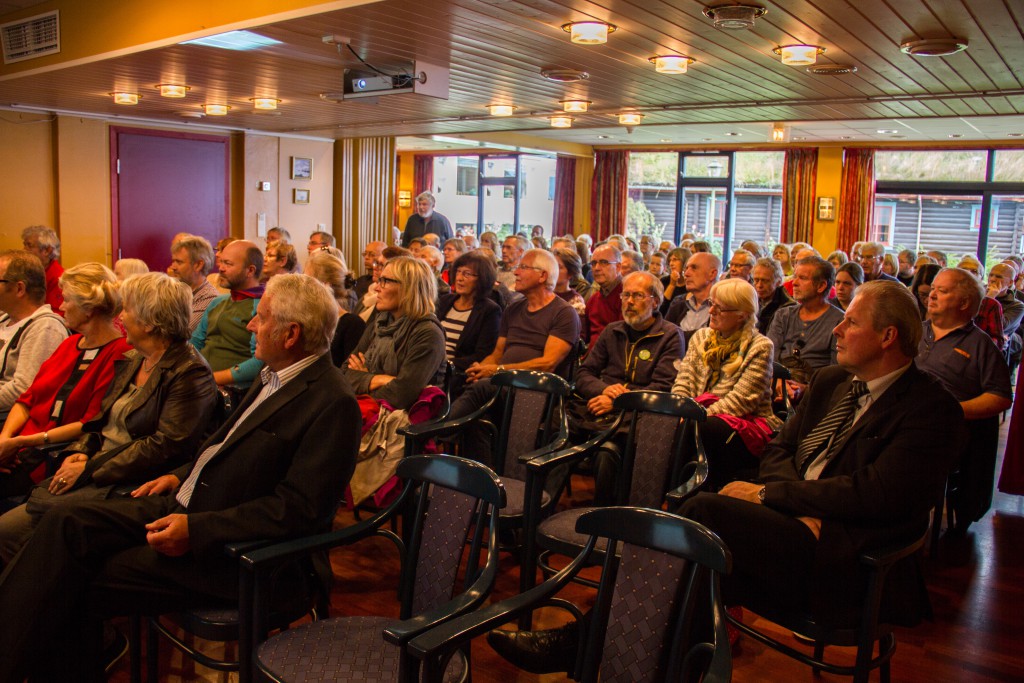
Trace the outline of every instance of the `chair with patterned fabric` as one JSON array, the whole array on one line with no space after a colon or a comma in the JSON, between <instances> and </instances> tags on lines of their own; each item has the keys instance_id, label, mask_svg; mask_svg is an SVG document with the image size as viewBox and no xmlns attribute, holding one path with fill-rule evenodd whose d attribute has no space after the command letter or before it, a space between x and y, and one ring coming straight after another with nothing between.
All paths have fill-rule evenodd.
<instances>
[{"instance_id":1,"label":"chair with patterned fabric","mask_svg":"<svg viewBox=\"0 0 1024 683\"><path fill-rule=\"evenodd\" d=\"M707 683L727 683L731 677L731 656L719 586L720 576L731 571L731 555L717 536L701 525L668 512L632 507L609 507L590 511L576 520L576 531L588 539L579 555L552 578L528 591L429 629L408 645L409 655L423 662L423 680L432 683L442 681L450 659L476 637L528 613L551 600L582 569L591 563L591 555L600 541L613 551L605 553L601 580L594 608L580 627L580 643L571 677L589 683L669 683L686 680L701 680Z\"/></svg>"},{"instance_id":2,"label":"chair with patterned fabric","mask_svg":"<svg viewBox=\"0 0 1024 683\"><path fill-rule=\"evenodd\" d=\"M498 511L504 506L504 491L497 475L481 464L458 457L441 455L406 457L399 465L399 476L407 483L401 496L389 509L392 514L404 508L407 497L415 499L408 544L394 538L403 552L399 591L400 617L343 617L316 621L283 632L262 643L257 650L256 667L272 681L418 681L418 663L405 655L405 645L422 631L477 608L487 598L498 572ZM350 528L244 553L241 567L252 575L254 615L251 622L254 636L267 631L262 587L276 569L298 558L367 537L366 529L351 533ZM464 680L468 673L468 660L461 656L452 658L448 680ZM458 578L464 560L463 579Z\"/></svg>"}]
</instances>

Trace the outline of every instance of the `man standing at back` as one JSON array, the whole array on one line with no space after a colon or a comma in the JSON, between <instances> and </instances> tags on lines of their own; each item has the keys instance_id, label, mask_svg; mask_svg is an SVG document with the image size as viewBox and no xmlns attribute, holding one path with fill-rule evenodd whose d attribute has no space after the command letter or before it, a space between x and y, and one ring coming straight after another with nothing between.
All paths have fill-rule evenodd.
<instances>
[{"instance_id":1,"label":"man standing at back","mask_svg":"<svg viewBox=\"0 0 1024 683\"><path fill-rule=\"evenodd\" d=\"M192 309L189 325L189 331L194 333L208 307L218 295L216 288L208 281L207 276L214 266L214 257L212 247L204 238L193 235L186 235L176 240L171 246L171 262L167 270L168 274L189 286L192 292Z\"/></svg>"},{"instance_id":2,"label":"man standing at back","mask_svg":"<svg viewBox=\"0 0 1024 683\"><path fill-rule=\"evenodd\" d=\"M192 336L191 343L206 359L214 373L215 380L219 386L234 386L239 389L247 388L254 380L262 367L262 362L254 357L256 338L246 327L254 316L264 289L260 282L263 265L263 253L255 243L240 239L227 245L221 253L219 265L220 286L229 289L229 294L218 297L211 303Z\"/></svg>"},{"instance_id":3,"label":"man standing at back","mask_svg":"<svg viewBox=\"0 0 1024 683\"><path fill-rule=\"evenodd\" d=\"M64 301L59 283L59 279L64 270L60 261L60 253L61 243L55 231L45 226L37 225L25 228L21 235L24 249L38 257L44 269L46 288L45 303L50 305L51 310L56 314L62 316L61 305Z\"/></svg>"},{"instance_id":4,"label":"man standing at back","mask_svg":"<svg viewBox=\"0 0 1024 683\"><path fill-rule=\"evenodd\" d=\"M449 219L441 214L434 211L436 201L432 193L424 191L415 198L416 206L416 212L408 217L402 237L402 245L408 245L411 239L430 233L436 234L442 244L454 236Z\"/></svg>"}]
</instances>

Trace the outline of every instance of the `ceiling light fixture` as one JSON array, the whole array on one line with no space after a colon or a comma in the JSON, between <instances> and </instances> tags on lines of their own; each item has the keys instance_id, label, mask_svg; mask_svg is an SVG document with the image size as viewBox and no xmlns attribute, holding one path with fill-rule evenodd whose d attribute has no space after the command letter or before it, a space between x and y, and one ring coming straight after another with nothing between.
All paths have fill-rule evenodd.
<instances>
[{"instance_id":1,"label":"ceiling light fixture","mask_svg":"<svg viewBox=\"0 0 1024 683\"><path fill-rule=\"evenodd\" d=\"M276 110L278 105L281 101L281 99L265 97L256 97L249 100L253 102L254 108L258 110Z\"/></svg>"},{"instance_id":2,"label":"ceiling light fixture","mask_svg":"<svg viewBox=\"0 0 1024 683\"><path fill-rule=\"evenodd\" d=\"M204 111L207 116L225 116L231 108L229 106L221 104L204 104L203 107Z\"/></svg>"},{"instance_id":3,"label":"ceiling light fixture","mask_svg":"<svg viewBox=\"0 0 1024 683\"><path fill-rule=\"evenodd\" d=\"M945 57L966 50L968 46L968 42L962 38L949 38L930 39L907 41L901 44L900 48L903 53L916 57Z\"/></svg>"},{"instance_id":4,"label":"ceiling light fixture","mask_svg":"<svg viewBox=\"0 0 1024 683\"><path fill-rule=\"evenodd\" d=\"M786 65L793 66L804 66L813 65L816 61L817 56L826 53L826 48L820 46L804 44L791 44L774 48L773 52L781 57L781 62Z\"/></svg>"},{"instance_id":5,"label":"ceiling light fixture","mask_svg":"<svg viewBox=\"0 0 1024 683\"><path fill-rule=\"evenodd\" d=\"M496 104L487 105L487 107L491 116L502 117L512 116L516 107L512 105Z\"/></svg>"},{"instance_id":6,"label":"ceiling light fixture","mask_svg":"<svg viewBox=\"0 0 1024 683\"><path fill-rule=\"evenodd\" d=\"M1024 133L1014 132L1012 133L1007 133L1006 136L1016 138L1020 137L1024 137Z\"/></svg>"},{"instance_id":7,"label":"ceiling light fixture","mask_svg":"<svg viewBox=\"0 0 1024 683\"><path fill-rule=\"evenodd\" d=\"M191 89L187 86L175 84L160 84L155 87L160 91L160 96L168 98L182 98L186 97L187 91Z\"/></svg>"},{"instance_id":8,"label":"ceiling light fixture","mask_svg":"<svg viewBox=\"0 0 1024 683\"><path fill-rule=\"evenodd\" d=\"M551 127L558 128L571 128L574 118L569 116L552 116L549 118Z\"/></svg>"},{"instance_id":9,"label":"ceiling light fixture","mask_svg":"<svg viewBox=\"0 0 1024 683\"><path fill-rule=\"evenodd\" d=\"M657 72L667 74L683 74L687 72L688 66L696 61L692 58L681 55L671 54L669 55L659 55L651 57L647 60L654 64Z\"/></svg>"},{"instance_id":10,"label":"ceiling light fixture","mask_svg":"<svg viewBox=\"0 0 1024 683\"><path fill-rule=\"evenodd\" d=\"M636 112L624 112L617 115L619 124L627 127L639 125L644 117L644 115Z\"/></svg>"},{"instance_id":11,"label":"ceiling light fixture","mask_svg":"<svg viewBox=\"0 0 1024 683\"><path fill-rule=\"evenodd\" d=\"M713 20L715 28L734 30L742 30L754 28L756 19L764 15L767 11L765 7L754 5L726 4L713 7L708 7L703 10L704 15Z\"/></svg>"},{"instance_id":12,"label":"ceiling light fixture","mask_svg":"<svg viewBox=\"0 0 1024 683\"><path fill-rule=\"evenodd\" d=\"M770 141L776 143L782 143L786 141L786 130L783 124L777 123L773 125L770 138Z\"/></svg>"},{"instance_id":13,"label":"ceiling light fixture","mask_svg":"<svg viewBox=\"0 0 1024 683\"><path fill-rule=\"evenodd\" d=\"M562 30L568 32L573 43L585 45L594 45L606 43L608 34L615 31L617 27L609 23L598 21L582 21L578 22L570 22L561 26Z\"/></svg>"},{"instance_id":14,"label":"ceiling light fixture","mask_svg":"<svg viewBox=\"0 0 1024 683\"><path fill-rule=\"evenodd\" d=\"M541 76L550 81L561 83L578 82L589 78L588 72L565 68L546 68L541 70Z\"/></svg>"},{"instance_id":15,"label":"ceiling light fixture","mask_svg":"<svg viewBox=\"0 0 1024 683\"><path fill-rule=\"evenodd\" d=\"M563 106L563 111L570 113L586 113L592 101L579 99L568 99L560 101Z\"/></svg>"},{"instance_id":16,"label":"ceiling light fixture","mask_svg":"<svg viewBox=\"0 0 1024 683\"><path fill-rule=\"evenodd\" d=\"M950 134L949 133L948 138L952 139L956 139L964 137L963 136L963 134L959 134L955 133L954 134Z\"/></svg>"},{"instance_id":17,"label":"ceiling light fixture","mask_svg":"<svg viewBox=\"0 0 1024 683\"><path fill-rule=\"evenodd\" d=\"M737 137L742 135L741 133L735 132L727 132L723 133L724 136L733 137Z\"/></svg>"},{"instance_id":18,"label":"ceiling light fixture","mask_svg":"<svg viewBox=\"0 0 1024 683\"><path fill-rule=\"evenodd\" d=\"M900 131L893 129L877 129L876 133L881 134L896 134Z\"/></svg>"},{"instance_id":19,"label":"ceiling light fixture","mask_svg":"<svg viewBox=\"0 0 1024 683\"><path fill-rule=\"evenodd\" d=\"M124 92L114 92L109 94L112 97L115 104L124 105L136 105L141 97L141 96L136 93Z\"/></svg>"}]
</instances>

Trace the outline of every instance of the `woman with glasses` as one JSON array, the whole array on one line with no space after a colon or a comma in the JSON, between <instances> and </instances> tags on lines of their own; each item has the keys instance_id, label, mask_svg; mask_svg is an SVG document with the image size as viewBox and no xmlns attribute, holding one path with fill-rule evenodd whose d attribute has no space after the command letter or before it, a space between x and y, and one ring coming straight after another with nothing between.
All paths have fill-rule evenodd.
<instances>
[{"instance_id":1,"label":"woman with glasses","mask_svg":"<svg viewBox=\"0 0 1024 683\"><path fill-rule=\"evenodd\" d=\"M441 296L438 303L437 316L444 331L446 359L453 363L456 373L449 395L453 397L460 393L465 379L465 371L470 365L483 359L493 350L497 341L502 312L500 307L492 298L493 284L496 278L496 266L487 256L476 252L468 252L455 260L452 269L454 279L451 293Z\"/></svg>"},{"instance_id":2,"label":"woman with glasses","mask_svg":"<svg viewBox=\"0 0 1024 683\"><path fill-rule=\"evenodd\" d=\"M349 359L345 374L357 395L368 395L399 410L406 410L413 404L428 385L433 383L443 371L445 360L445 337L438 319L434 315L437 296L436 278L428 265L411 257L399 256L386 261L377 280L376 316L370 322Z\"/></svg>"},{"instance_id":3,"label":"woman with glasses","mask_svg":"<svg viewBox=\"0 0 1024 683\"><path fill-rule=\"evenodd\" d=\"M709 461L709 483L715 490L757 468L760 456L773 433L783 424L772 410L772 362L774 351L773 342L756 330L758 296L752 285L738 278L717 282L710 290L711 304L709 326L696 331L689 341L684 358L676 363L678 373L672 392L695 400L707 409L708 419L701 430Z\"/></svg>"}]
</instances>

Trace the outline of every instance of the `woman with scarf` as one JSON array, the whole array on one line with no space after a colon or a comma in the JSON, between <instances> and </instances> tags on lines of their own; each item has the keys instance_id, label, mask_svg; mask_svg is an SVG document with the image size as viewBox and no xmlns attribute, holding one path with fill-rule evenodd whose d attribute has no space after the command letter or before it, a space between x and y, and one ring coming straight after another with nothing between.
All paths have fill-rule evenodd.
<instances>
[{"instance_id":1,"label":"woman with scarf","mask_svg":"<svg viewBox=\"0 0 1024 683\"><path fill-rule=\"evenodd\" d=\"M773 433L781 427L782 422L772 411L771 395L773 343L756 329L757 295L752 285L740 279L728 279L711 286L710 326L700 329L691 337L684 358L676 363L678 373L672 392L692 398L707 408L708 420L701 430L709 461L709 484L714 490L758 467L760 456Z\"/></svg>"},{"instance_id":2,"label":"woman with scarf","mask_svg":"<svg viewBox=\"0 0 1024 683\"><path fill-rule=\"evenodd\" d=\"M379 402L386 402L392 409L406 410L412 406L423 390L442 374L445 361L445 335L435 314L436 278L427 264L411 257L401 256L387 261L378 279L377 314L367 327L349 360L345 373L357 395L368 395Z\"/></svg>"}]
</instances>

